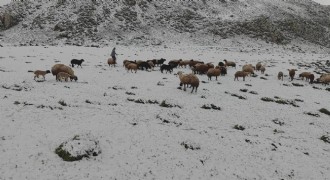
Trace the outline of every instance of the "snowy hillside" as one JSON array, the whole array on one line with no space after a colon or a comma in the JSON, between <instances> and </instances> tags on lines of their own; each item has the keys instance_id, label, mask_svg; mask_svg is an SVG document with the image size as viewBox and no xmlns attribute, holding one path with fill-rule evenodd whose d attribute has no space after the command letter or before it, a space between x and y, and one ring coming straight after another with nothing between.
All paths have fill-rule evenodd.
<instances>
[{"instance_id":1,"label":"snowy hillside","mask_svg":"<svg viewBox=\"0 0 330 180\"><path fill-rule=\"evenodd\" d=\"M310 0L297 1L293 0L280 1L268 0L225 0L195 1L153 1L149 0L95 1L48 1L38 0L12 3L0 9L0 15L3 20L0 24L2 42L26 45L46 44L50 45L65 44L69 45L102 46L114 43L122 45L170 45L177 44L216 45L224 39L242 35L249 37L279 44L288 44L294 39L304 40L324 46L330 47L329 40L330 15L326 6L322 6ZM8 18L6 23L4 18L7 14Z\"/></svg>"},{"instance_id":2,"label":"snowy hillside","mask_svg":"<svg viewBox=\"0 0 330 180\"><path fill-rule=\"evenodd\" d=\"M322 73L330 73L330 15L329 6L322 6L310 0L217 0L183 1L137 0L95 0L55 0L35 0L12 3L0 8L0 180L27 180L152 179L228 179L247 180L258 179L313 180L330 179L330 118L329 85L313 84L299 78L299 73L312 72L317 80ZM183 91L179 86L180 81L177 72L191 73L191 68L176 67L173 73L160 73L160 66L151 71L128 72L122 65L124 60L143 60L166 58L165 64L174 59L195 60L217 64L225 59L236 62L237 68L228 67L228 74L211 80L205 75L197 75L200 81L197 92ZM81 67L72 67L78 81L58 82L52 74L46 74L45 82L41 77L34 80L34 70L51 70L52 66L59 63L69 65L71 59L85 59ZM257 71L254 77L249 76L244 80L234 81L234 74L247 64L255 65L260 61L266 68L265 75ZM118 66L109 68L107 60L113 47L117 49ZM294 80L289 80L288 69L297 69ZM276 77L281 70L284 74L283 82Z\"/></svg>"},{"instance_id":3,"label":"snowy hillside","mask_svg":"<svg viewBox=\"0 0 330 180\"><path fill-rule=\"evenodd\" d=\"M329 115L319 112L323 108L329 110L329 85L311 84L298 78L298 74L305 71L312 72L318 77L317 72L323 72L318 66L330 67L324 64L330 59L328 54L304 53L314 51L315 46L306 46L302 45L304 52L276 47L260 42L260 44L247 47L234 48L212 47L177 47L173 48L151 47L117 47L118 59L118 67L109 67L106 63L110 53L108 48L74 47L14 47L10 46L1 48L0 83L1 100L0 107L0 179L40 179L44 180L63 179L204 179L328 179L330 175ZM208 81L206 75L198 75L201 82L197 93L185 92L177 88L179 84L179 78L173 74L177 71L192 72L187 68L178 68L171 74L160 73L158 66L152 72L142 71L135 73L127 72L121 64L124 59L148 59L165 57L167 62L172 59L195 59L216 64L226 58L237 63L237 69L229 68L227 76L218 77L218 81ZM56 82L52 74L47 74L44 82L33 81L33 73L27 71L50 69L56 63L68 64L72 58L86 59L81 68L73 68L78 78L77 82ZM255 64L259 61L266 65L266 72L263 76L257 71L257 77L247 77L246 81L234 81L234 73L247 63ZM68 149L79 155L87 147L98 153L88 158L73 162L65 162L56 153L59 147ZM295 79L290 83L287 68L298 68ZM277 79L278 71L283 71L285 76L283 81ZM263 101L272 98L275 102ZM167 104L174 107L163 107Z\"/></svg>"}]
</instances>

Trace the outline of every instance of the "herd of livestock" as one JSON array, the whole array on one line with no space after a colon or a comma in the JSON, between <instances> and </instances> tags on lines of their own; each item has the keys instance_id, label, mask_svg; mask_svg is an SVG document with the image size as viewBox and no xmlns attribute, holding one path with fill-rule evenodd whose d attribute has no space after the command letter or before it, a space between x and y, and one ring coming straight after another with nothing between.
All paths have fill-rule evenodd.
<instances>
[{"instance_id":1,"label":"herd of livestock","mask_svg":"<svg viewBox=\"0 0 330 180\"><path fill-rule=\"evenodd\" d=\"M181 70L177 74L180 80L180 86L184 85L183 86L183 90L186 91L186 86L191 85L193 93L194 89L196 93L199 85L199 79L196 74L202 75L206 73L208 80L212 80L212 77L218 78L218 76L225 76L227 73L227 68L231 67L236 68L236 62L224 60L223 62L219 62L217 66L215 66L211 63L204 63L203 61L191 60L172 60L165 64L166 59L160 58L162 59L156 59L144 61L140 60L131 61L129 60L124 60L123 65L127 71L135 72L135 73L139 70L152 70L156 67L160 67L161 73L165 72L172 73L174 68L184 68L189 66L193 73L184 74ZM38 70L34 71L34 79L39 78L40 75L45 79L45 74L51 73L56 77L56 81L64 81L73 80L77 81L78 77L74 74L73 67L77 66L77 67L81 66L84 60L72 59L70 63L72 67L62 64L55 64L51 69L51 71L47 70L47 71ZM254 71L260 71L262 75L266 71L266 67L259 61L255 66L251 64L247 64L242 66L242 70L238 71L234 74L234 81L241 77L242 77L245 82L245 77L254 75ZM321 74L319 78L315 79L314 74L309 72L303 72L298 75L303 80L309 81L311 84L316 83L329 84L330 80L330 73ZM293 80L297 69L288 69L290 79ZM117 62L110 57L107 62L109 66L116 66ZM277 76L279 80L283 80L284 73L280 71Z\"/></svg>"}]
</instances>

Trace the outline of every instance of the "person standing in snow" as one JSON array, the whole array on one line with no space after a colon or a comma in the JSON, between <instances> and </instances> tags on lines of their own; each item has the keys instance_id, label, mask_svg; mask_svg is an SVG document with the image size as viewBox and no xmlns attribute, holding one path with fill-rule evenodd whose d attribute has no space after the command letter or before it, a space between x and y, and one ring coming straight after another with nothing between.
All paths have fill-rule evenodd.
<instances>
[{"instance_id":1,"label":"person standing in snow","mask_svg":"<svg viewBox=\"0 0 330 180\"><path fill-rule=\"evenodd\" d=\"M113 48L112 53L111 51L111 56L114 61L115 63L116 61L116 57L117 53L115 52L116 48Z\"/></svg>"}]
</instances>

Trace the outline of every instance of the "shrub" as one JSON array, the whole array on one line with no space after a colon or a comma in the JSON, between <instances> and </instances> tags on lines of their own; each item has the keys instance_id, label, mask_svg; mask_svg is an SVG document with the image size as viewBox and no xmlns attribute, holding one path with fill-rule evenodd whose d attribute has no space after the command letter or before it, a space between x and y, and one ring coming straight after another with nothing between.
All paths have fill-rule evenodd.
<instances>
[{"instance_id":1,"label":"shrub","mask_svg":"<svg viewBox=\"0 0 330 180\"><path fill-rule=\"evenodd\" d=\"M127 98L128 101L133 101L135 100L131 98Z\"/></svg>"},{"instance_id":2,"label":"shrub","mask_svg":"<svg viewBox=\"0 0 330 180\"><path fill-rule=\"evenodd\" d=\"M277 124L281 126L284 125L284 122L277 120L279 119L273 119L275 120L271 120L276 124Z\"/></svg>"},{"instance_id":3,"label":"shrub","mask_svg":"<svg viewBox=\"0 0 330 180\"><path fill-rule=\"evenodd\" d=\"M209 104L211 105L204 105L200 108L207 109L212 109L217 110L221 110L221 108L213 104Z\"/></svg>"},{"instance_id":4,"label":"shrub","mask_svg":"<svg viewBox=\"0 0 330 180\"><path fill-rule=\"evenodd\" d=\"M135 93L131 92L126 92L127 95L135 95Z\"/></svg>"},{"instance_id":5,"label":"shrub","mask_svg":"<svg viewBox=\"0 0 330 180\"><path fill-rule=\"evenodd\" d=\"M236 94L225 91L226 94L230 94L232 96L240 98L238 99L242 99L246 100L247 98Z\"/></svg>"},{"instance_id":6,"label":"shrub","mask_svg":"<svg viewBox=\"0 0 330 180\"><path fill-rule=\"evenodd\" d=\"M305 85L297 83L292 83L293 86L302 87Z\"/></svg>"},{"instance_id":7,"label":"shrub","mask_svg":"<svg viewBox=\"0 0 330 180\"><path fill-rule=\"evenodd\" d=\"M101 148L100 150L99 142L88 134L84 135L80 135L82 136L76 135L67 141L62 143L55 149L55 153L59 156L65 161L76 161L80 160L85 157L85 158L89 158L91 156L96 156L101 153Z\"/></svg>"},{"instance_id":8,"label":"shrub","mask_svg":"<svg viewBox=\"0 0 330 180\"><path fill-rule=\"evenodd\" d=\"M173 105L166 102L166 100L163 100L160 105L162 107L170 108L175 107L179 107L181 110L181 106L177 105Z\"/></svg>"},{"instance_id":9,"label":"shrub","mask_svg":"<svg viewBox=\"0 0 330 180\"><path fill-rule=\"evenodd\" d=\"M60 100L58 103L63 106L67 106L67 104L64 100Z\"/></svg>"},{"instance_id":10,"label":"shrub","mask_svg":"<svg viewBox=\"0 0 330 180\"><path fill-rule=\"evenodd\" d=\"M164 100L163 100L160 105L162 107L170 108L174 106L170 104L169 104Z\"/></svg>"},{"instance_id":11,"label":"shrub","mask_svg":"<svg viewBox=\"0 0 330 180\"><path fill-rule=\"evenodd\" d=\"M305 114L316 117L320 117L320 115L316 113L308 112L304 112L304 114Z\"/></svg>"},{"instance_id":12,"label":"shrub","mask_svg":"<svg viewBox=\"0 0 330 180\"><path fill-rule=\"evenodd\" d=\"M275 129L273 130L274 134L283 133L284 133L284 131Z\"/></svg>"},{"instance_id":13,"label":"shrub","mask_svg":"<svg viewBox=\"0 0 330 180\"><path fill-rule=\"evenodd\" d=\"M274 99L267 97L262 97L261 100L263 101L270 102L274 102Z\"/></svg>"},{"instance_id":14,"label":"shrub","mask_svg":"<svg viewBox=\"0 0 330 180\"><path fill-rule=\"evenodd\" d=\"M142 99L138 99L134 101L136 103L145 104L145 103Z\"/></svg>"},{"instance_id":15,"label":"shrub","mask_svg":"<svg viewBox=\"0 0 330 180\"><path fill-rule=\"evenodd\" d=\"M150 104L158 104L160 103L156 100L148 100L147 103Z\"/></svg>"},{"instance_id":16,"label":"shrub","mask_svg":"<svg viewBox=\"0 0 330 180\"><path fill-rule=\"evenodd\" d=\"M274 101L277 103L280 104L289 104L286 100L280 99Z\"/></svg>"},{"instance_id":17,"label":"shrub","mask_svg":"<svg viewBox=\"0 0 330 180\"><path fill-rule=\"evenodd\" d=\"M330 137L328 135L324 135L319 138L326 143L330 143Z\"/></svg>"},{"instance_id":18,"label":"shrub","mask_svg":"<svg viewBox=\"0 0 330 180\"><path fill-rule=\"evenodd\" d=\"M63 144L61 144L57 149L56 147L55 153L59 155L57 156L59 156L65 161L76 161L80 160L84 157L89 157L87 156L80 155L78 156L73 156L68 152L62 149L63 148Z\"/></svg>"},{"instance_id":19,"label":"shrub","mask_svg":"<svg viewBox=\"0 0 330 180\"><path fill-rule=\"evenodd\" d=\"M247 92L249 90L247 89L240 89L241 92Z\"/></svg>"},{"instance_id":20,"label":"shrub","mask_svg":"<svg viewBox=\"0 0 330 180\"><path fill-rule=\"evenodd\" d=\"M183 142L179 145L182 145L186 150L189 149L193 150L197 150L201 149L200 145L198 145L198 144L186 141Z\"/></svg>"},{"instance_id":21,"label":"shrub","mask_svg":"<svg viewBox=\"0 0 330 180\"><path fill-rule=\"evenodd\" d=\"M252 74L251 77L258 77L258 75L256 74Z\"/></svg>"},{"instance_id":22,"label":"shrub","mask_svg":"<svg viewBox=\"0 0 330 180\"><path fill-rule=\"evenodd\" d=\"M330 116L330 111L326 110L328 109L323 108L318 111L325 114L326 114Z\"/></svg>"},{"instance_id":23,"label":"shrub","mask_svg":"<svg viewBox=\"0 0 330 180\"><path fill-rule=\"evenodd\" d=\"M305 102L303 100L299 99L294 99L294 101L301 102Z\"/></svg>"},{"instance_id":24,"label":"shrub","mask_svg":"<svg viewBox=\"0 0 330 180\"><path fill-rule=\"evenodd\" d=\"M244 129L245 131L245 127L244 127L240 125L237 125L237 124L232 128L243 131Z\"/></svg>"},{"instance_id":25,"label":"shrub","mask_svg":"<svg viewBox=\"0 0 330 180\"><path fill-rule=\"evenodd\" d=\"M164 83L159 81L157 84L159 86L164 86Z\"/></svg>"},{"instance_id":26,"label":"shrub","mask_svg":"<svg viewBox=\"0 0 330 180\"><path fill-rule=\"evenodd\" d=\"M252 94L257 95L259 94L255 91L250 91L249 93Z\"/></svg>"}]
</instances>

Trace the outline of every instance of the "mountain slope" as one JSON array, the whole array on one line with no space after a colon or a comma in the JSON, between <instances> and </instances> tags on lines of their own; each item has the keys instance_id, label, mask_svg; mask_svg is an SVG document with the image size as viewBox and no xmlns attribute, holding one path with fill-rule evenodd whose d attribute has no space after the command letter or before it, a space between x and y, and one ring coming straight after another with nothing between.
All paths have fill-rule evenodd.
<instances>
[{"instance_id":1,"label":"mountain slope","mask_svg":"<svg viewBox=\"0 0 330 180\"><path fill-rule=\"evenodd\" d=\"M154 45L180 43L204 45L215 45L219 40L242 35L280 44L285 44L296 38L303 39L323 46L330 47L330 37L329 33L330 21L330 14L326 6L322 6L309 0L299 1L244 0L178 1L127 0L119 1L52 1L46 2L40 1L28 1L12 3L0 10L1 17L10 16L13 23L6 22L3 17L1 26L4 42L19 42L25 44L43 43L48 44L66 44L83 45L116 43L124 45L139 44Z\"/></svg>"}]
</instances>

